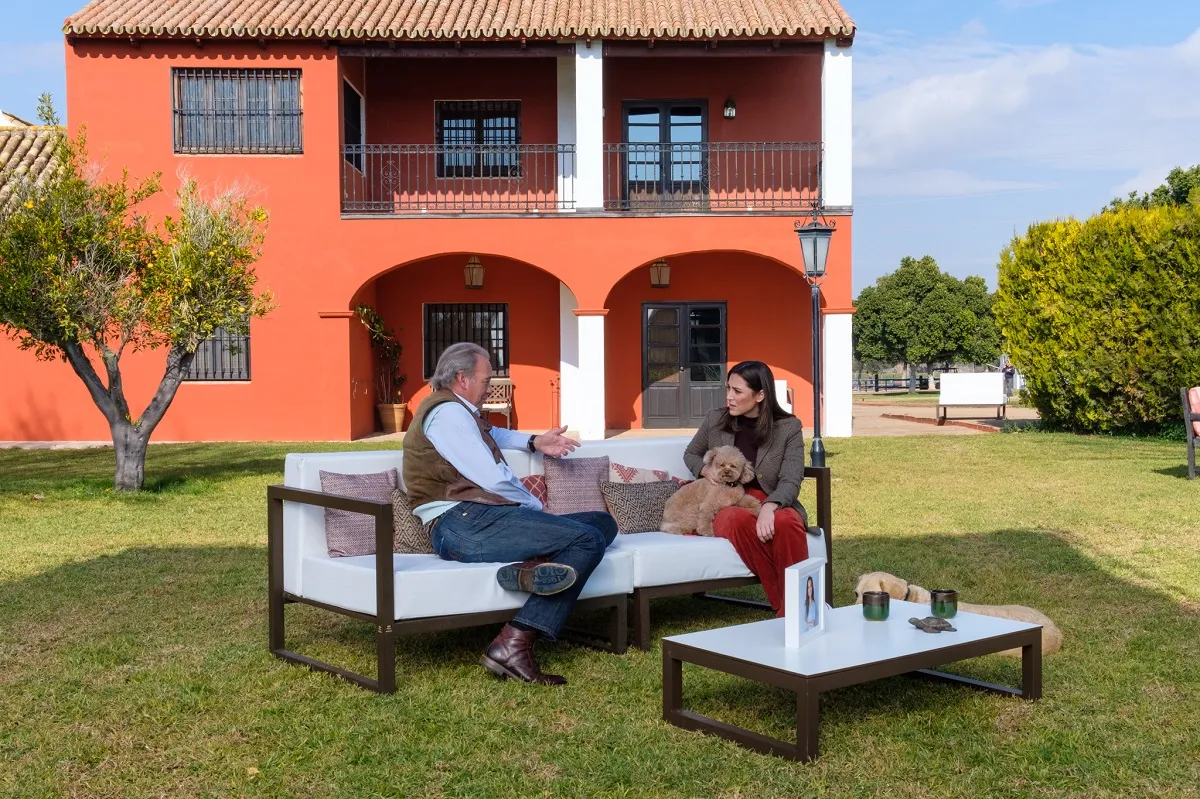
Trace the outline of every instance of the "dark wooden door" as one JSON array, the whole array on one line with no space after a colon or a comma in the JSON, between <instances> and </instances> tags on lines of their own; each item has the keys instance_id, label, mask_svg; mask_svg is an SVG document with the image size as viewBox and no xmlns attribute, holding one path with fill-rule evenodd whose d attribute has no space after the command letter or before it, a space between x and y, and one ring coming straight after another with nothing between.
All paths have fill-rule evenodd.
<instances>
[{"instance_id":1,"label":"dark wooden door","mask_svg":"<svg viewBox=\"0 0 1200 799\"><path fill-rule=\"evenodd\" d=\"M726 307L724 303L647 303L643 305L643 425L648 428L698 427L706 414L724 403L726 354Z\"/></svg>"}]
</instances>

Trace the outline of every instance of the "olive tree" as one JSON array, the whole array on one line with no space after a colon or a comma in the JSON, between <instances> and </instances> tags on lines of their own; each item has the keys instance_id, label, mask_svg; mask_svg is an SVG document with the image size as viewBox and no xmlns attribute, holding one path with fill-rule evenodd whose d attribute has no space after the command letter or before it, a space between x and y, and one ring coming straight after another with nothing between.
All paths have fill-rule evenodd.
<instances>
[{"instance_id":1,"label":"olive tree","mask_svg":"<svg viewBox=\"0 0 1200 799\"><path fill-rule=\"evenodd\" d=\"M2 175L13 191L0 211L0 328L41 360L66 360L108 422L116 455L115 490L136 491L143 485L145 457L150 436L167 412L200 344L221 329L234 336L247 333L250 318L264 316L273 305L269 292L259 291L253 266L261 256L267 219L265 209L251 204L247 190L236 188L206 194L193 179L182 178L176 199L176 212L155 225L140 208L162 188L159 174L132 184L127 171L111 179L88 161L85 131L72 137L62 131L46 96L39 113L54 137L50 164L36 175L12 173ZM138 414L128 406L122 378L122 357L137 350L165 351L163 375L148 405Z\"/></svg>"}]
</instances>

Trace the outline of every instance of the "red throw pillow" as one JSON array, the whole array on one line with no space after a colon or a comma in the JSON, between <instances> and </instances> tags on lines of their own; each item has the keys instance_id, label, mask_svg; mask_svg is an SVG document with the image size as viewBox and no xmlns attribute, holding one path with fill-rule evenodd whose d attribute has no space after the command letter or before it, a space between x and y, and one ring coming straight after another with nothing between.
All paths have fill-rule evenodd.
<instances>
[{"instance_id":1,"label":"red throw pillow","mask_svg":"<svg viewBox=\"0 0 1200 799\"><path fill-rule=\"evenodd\" d=\"M547 497L546 480L545 475L530 475L519 479L521 483L533 496L544 504L547 502Z\"/></svg>"}]
</instances>

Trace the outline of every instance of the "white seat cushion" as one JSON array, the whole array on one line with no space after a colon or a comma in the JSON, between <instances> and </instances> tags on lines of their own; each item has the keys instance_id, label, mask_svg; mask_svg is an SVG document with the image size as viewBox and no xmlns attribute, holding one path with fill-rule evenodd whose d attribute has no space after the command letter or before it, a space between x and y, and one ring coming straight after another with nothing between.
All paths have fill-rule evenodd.
<instances>
[{"instance_id":1,"label":"white seat cushion","mask_svg":"<svg viewBox=\"0 0 1200 799\"><path fill-rule=\"evenodd\" d=\"M522 592L505 591L496 583L496 573L501 563L480 563L468 564L442 560L434 555L408 555L394 554L393 559L395 574L395 620L454 615L520 608L529 595ZM375 555L331 559L313 555L304 559L304 598L372 615L376 613ZM580 598L629 594L633 588L633 554L610 546L600 564L587 581Z\"/></svg>"},{"instance_id":2,"label":"white seat cushion","mask_svg":"<svg viewBox=\"0 0 1200 799\"><path fill-rule=\"evenodd\" d=\"M732 544L723 538L678 535L659 532L619 535L609 550L627 551L633 553L633 574L634 586L639 588L718 579L753 576L738 555ZM808 535L809 557L825 557L824 538L812 535Z\"/></svg>"}]
</instances>

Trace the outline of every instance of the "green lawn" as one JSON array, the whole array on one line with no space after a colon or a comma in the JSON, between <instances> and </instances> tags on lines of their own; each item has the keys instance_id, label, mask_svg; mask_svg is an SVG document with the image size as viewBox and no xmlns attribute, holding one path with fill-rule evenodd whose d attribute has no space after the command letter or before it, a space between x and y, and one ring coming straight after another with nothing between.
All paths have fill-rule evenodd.
<instances>
[{"instance_id":1,"label":"green lawn","mask_svg":"<svg viewBox=\"0 0 1200 799\"><path fill-rule=\"evenodd\" d=\"M810 766L758 755L726 742L673 728L660 720L660 650L616 656L564 644L542 647L544 664L572 680L564 691L496 681L475 664L494 628L404 638L399 649L400 692L385 698L271 658L266 651L265 485L280 480L284 452L312 445L181 445L152 447L148 464L153 491L132 498L110 494L111 451L0 452L0 795L8 797L278 796L533 797L549 796L686 797L1196 796L1200 770L1200 484L1185 479L1181 443L1028 434L828 440L834 483L836 604L849 603L857 574L884 569L927 586L955 585L967 602L1026 603L1045 610L1065 630L1065 650L1044 662L1044 701L1032 704L902 677L832 693L825 704L820 759ZM792 705L780 690L688 668L687 699L699 711L781 737L788 734ZM363 670L372 668L370 627L309 608L289 609L289 644L300 651ZM761 619L761 613L686 599L656 603L657 635ZM953 668L988 681L1016 683L1018 661L991 655Z\"/></svg>"}]
</instances>

